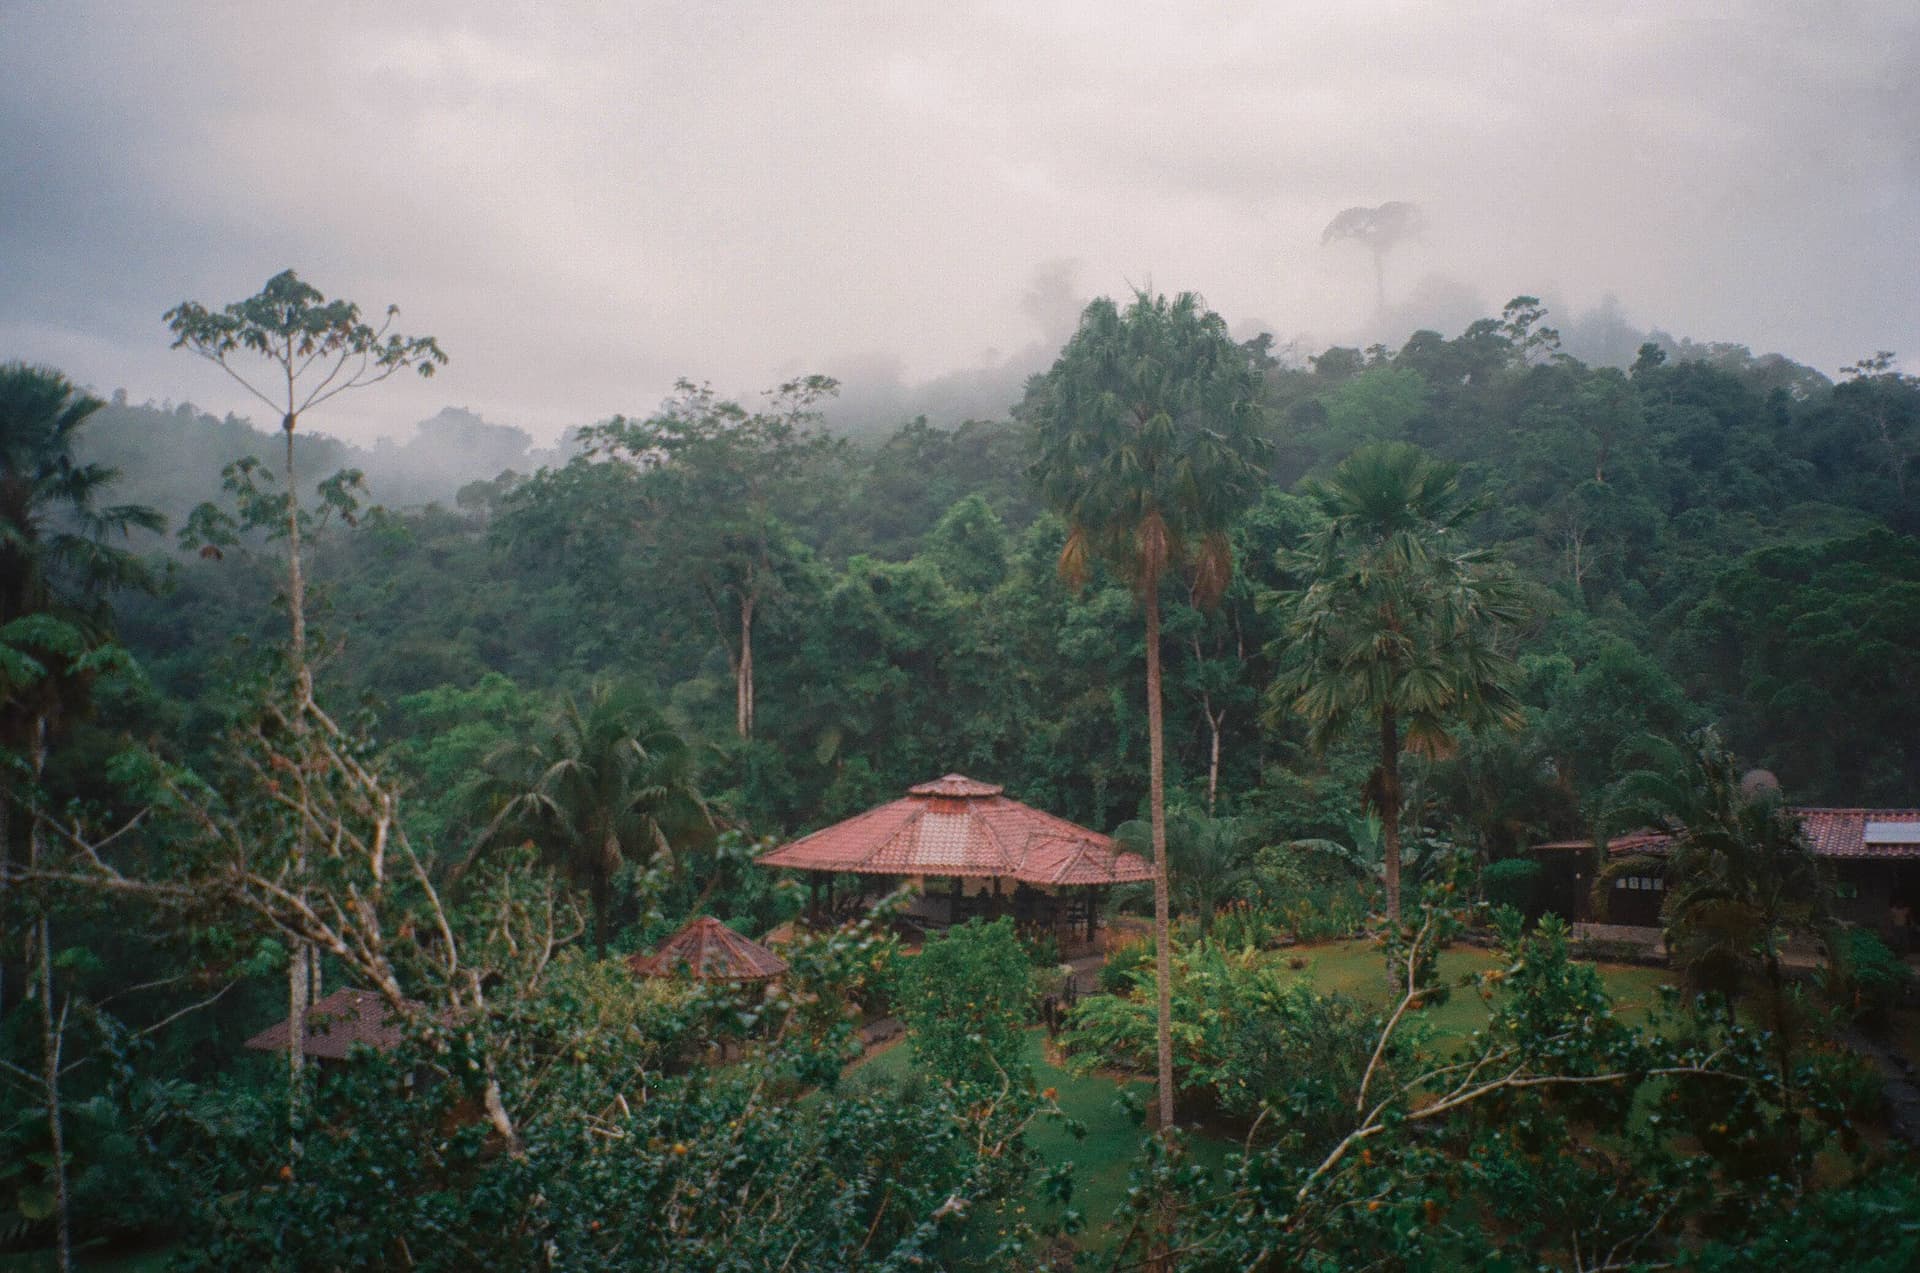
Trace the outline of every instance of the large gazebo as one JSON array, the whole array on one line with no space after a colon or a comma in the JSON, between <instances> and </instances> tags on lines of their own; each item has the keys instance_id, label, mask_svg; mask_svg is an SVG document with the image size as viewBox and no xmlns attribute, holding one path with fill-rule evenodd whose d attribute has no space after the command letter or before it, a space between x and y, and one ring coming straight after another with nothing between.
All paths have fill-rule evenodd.
<instances>
[{"instance_id":1,"label":"large gazebo","mask_svg":"<svg viewBox=\"0 0 1920 1273\"><path fill-rule=\"evenodd\" d=\"M1117 849L1111 838L1005 797L1001 787L953 773L909 789L906 796L776 848L758 859L760 866L806 871L829 878L837 874L889 877L919 883L927 903L920 918L951 924L979 916L1010 915L1021 922L1049 928L1085 926L1086 940L1094 940L1100 891L1113 884L1151 881L1153 868L1139 855Z\"/></svg>"},{"instance_id":2,"label":"large gazebo","mask_svg":"<svg viewBox=\"0 0 1920 1273\"><path fill-rule=\"evenodd\" d=\"M652 955L632 955L626 963L638 976L671 977L683 970L694 979L708 981L749 982L766 981L784 974L788 965L769 949L739 934L709 915L695 919L665 941Z\"/></svg>"}]
</instances>

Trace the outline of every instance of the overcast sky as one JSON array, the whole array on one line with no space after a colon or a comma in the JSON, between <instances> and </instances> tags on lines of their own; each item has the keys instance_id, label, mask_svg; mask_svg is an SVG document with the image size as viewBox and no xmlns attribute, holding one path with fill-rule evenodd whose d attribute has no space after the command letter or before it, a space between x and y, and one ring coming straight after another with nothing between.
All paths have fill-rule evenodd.
<instances>
[{"instance_id":1,"label":"overcast sky","mask_svg":"<svg viewBox=\"0 0 1920 1273\"><path fill-rule=\"evenodd\" d=\"M436 379L338 400L313 427L366 441L453 404L549 438L564 426L651 407L680 375L744 393L801 370L842 375L854 396L916 402L915 386L1010 385L1057 346L1084 298L1138 285L1199 291L1243 333L1266 328L1307 348L1378 334L1369 258L1351 243L1321 247L1320 231L1341 208L1399 198L1423 205L1429 229L1387 262L1389 305L1421 298L1439 324L1527 291L1579 310L1612 295L1634 323L1786 353L1828 372L1878 347L1920 355L1920 5L1662 0L1654 4L1087 4L528 3L0 3L0 356L50 362L99 391L247 410L216 370L170 350L160 313L184 297L217 304L247 296L282 267L375 310L397 302L405 329L438 335L453 361Z\"/></svg>"}]
</instances>

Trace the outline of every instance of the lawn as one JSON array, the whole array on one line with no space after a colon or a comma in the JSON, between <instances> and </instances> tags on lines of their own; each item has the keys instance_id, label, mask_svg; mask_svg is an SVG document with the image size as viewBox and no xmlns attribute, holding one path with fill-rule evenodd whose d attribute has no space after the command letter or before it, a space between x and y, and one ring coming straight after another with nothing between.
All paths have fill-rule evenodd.
<instances>
[{"instance_id":1,"label":"lawn","mask_svg":"<svg viewBox=\"0 0 1920 1273\"><path fill-rule=\"evenodd\" d=\"M1298 974L1324 993L1337 992L1382 1008L1390 1006L1383 952L1368 940L1354 940L1290 948L1276 954L1275 959L1305 958L1309 965ZM1673 973L1666 969L1614 964L1598 964L1601 979L1622 1020L1640 1025L1656 1000L1659 987L1675 982ZM1420 1019L1442 1036L1463 1037L1486 1024L1489 1006L1470 990L1454 992L1446 1003L1420 1013ZM1454 985L1471 973L1493 969L1498 963L1493 953L1466 945L1444 949L1437 962L1441 981Z\"/></svg>"}]
</instances>

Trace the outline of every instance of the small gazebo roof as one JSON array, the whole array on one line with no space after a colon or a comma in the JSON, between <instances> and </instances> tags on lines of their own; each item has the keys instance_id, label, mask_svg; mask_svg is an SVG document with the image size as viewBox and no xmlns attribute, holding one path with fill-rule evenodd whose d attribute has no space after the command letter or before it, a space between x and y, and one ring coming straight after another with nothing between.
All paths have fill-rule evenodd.
<instances>
[{"instance_id":1,"label":"small gazebo roof","mask_svg":"<svg viewBox=\"0 0 1920 1273\"><path fill-rule=\"evenodd\" d=\"M346 987L330 993L307 1007L304 1055L335 1060L345 1059L354 1044L362 1044L380 1052L390 1051L404 1039L405 1025L379 993ZM244 1041L246 1048L265 1051L285 1051L290 1044L290 1019L278 1022Z\"/></svg>"},{"instance_id":2,"label":"small gazebo roof","mask_svg":"<svg viewBox=\"0 0 1920 1273\"><path fill-rule=\"evenodd\" d=\"M777 848L757 859L763 866L822 872L947 877L1004 878L1039 886L1098 885L1151 880L1153 868L1139 855L1119 850L1108 837L1003 796L1003 788L953 773L910 788L906 796Z\"/></svg>"},{"instance_id":3,"label":"small gazebo roof","mask_svg":"<svg viewBox=\"0 0 1920 1273\"><path fill-rule=\"evenodd\" d=\"M660 945L652 955L633 955L627 961L628 967L638 975L668 978L684 967L695 979L722 981L758 981L778 977L787 970L787 964L767 948L739 934L712 917L704 915L692 921Z\"/></svg>"}]
</instances>

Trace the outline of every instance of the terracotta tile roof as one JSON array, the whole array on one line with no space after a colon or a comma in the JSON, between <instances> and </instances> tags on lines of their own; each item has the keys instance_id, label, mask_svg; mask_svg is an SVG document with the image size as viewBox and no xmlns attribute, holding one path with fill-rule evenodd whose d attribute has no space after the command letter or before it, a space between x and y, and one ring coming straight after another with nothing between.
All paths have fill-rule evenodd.
<instances>
[{"instance_id":1,"label":"terracotta tile roof","mask_svg":"<svg viewBox=\"0 0 1920 1273\"><path fill-rule=\"evenodd\" d=\"M382 1052L396 1047L406 1034L403 1023L392 1014L384 998L375 992L344 987L311 1004L307 1012L305 1052L308 1056L331 1059L345 1059L353 1045L362 1044ZM245 1048L267 1051L285 1051L289 1046L290 1020L282 1020L245 1041Z\"/></svg>"},{"instance_id":2,"label":"terracotta tile roof","mask_svg":"<svg viewBox=\"0 0 1920 1273\"><path fill-rule=\"evenodd\" d=\"M661 944L652 955L633 955L627 961L628 967L638 975L668 978L683 968L697 980L754 981L774 978L787 971L787 964L768 949L739 934L708 915L695 919Z\"/></svg>"},{"instance_id":3,"label":"terracotta tile roof","mask_svg":"<svg viewBox=\"0 0 1920 1273\"><path fill-rule=\"evenodd\" d=\"M1819 856L1836 858L1901 859L1920 859L1920 842L1869 842L1866 835L1869 823L1920 824L1920 809L1806 808L1795 810L1801 817L1809 841Z\"/></svg>"},{"instance_id":4,"label":"terracotta tile roof","mask_svg":"<svg viewBox=\"0 0 1920 1273\"><path fill-rule=\"evenodd\" d=\"M1920 824L1920 809L1887 809L1802 807L1791 810L1800 817L1810 846L1818 857L1853 860L1920 860L1920 841L1904 836L1868 840L1868 824ZM1670 846L1672 837L1664 832L1638 831L1609 840L1607 849L1611 857L1637 853L1664 853ZM1556 841L1534 847L1547 850L1587 848L1592 841Z\"/></svg>"},{"instance_id":5,"label":"terracotta tile roof","mask_svg":"<svg viewBox=\"0 0 1920 1273\"><path fill-rule=\"evenodd\" d=\"M953 774L910 788L907 796L779 847L757 860L767 867L834 872L945 877L1004 878L1036 885L1090 885L1151 880L1152 868L1140 855L1117 850L1110 838L1005 797L1001 787Z\"/></svg>"}]
</instances>

